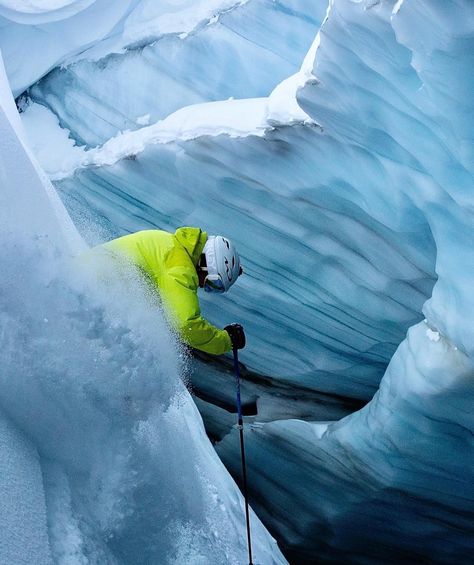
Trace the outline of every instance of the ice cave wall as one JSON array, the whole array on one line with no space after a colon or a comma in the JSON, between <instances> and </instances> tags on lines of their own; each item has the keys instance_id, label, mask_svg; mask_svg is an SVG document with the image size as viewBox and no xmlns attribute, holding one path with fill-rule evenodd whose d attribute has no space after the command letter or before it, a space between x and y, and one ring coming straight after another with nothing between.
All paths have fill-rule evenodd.
<instances>
[{"instance_id":1,"label":"ice cave wall","mask_svg":"<svg viewBox=\"0 0 474 565\"><path fill-rule=\"evenodd\" d=\"M62 125L70 130L73 138L90 146L101 144L123 130L134 130L165 117L174 111L185 106L207 101L265 96L281 81L297 70L304 55L308 49L325 12L325 1L289 0L275 2L268 0L252 0L245 2L221 2L214 2L202 15L196 5L188 10L192 13L178 26L156 26L154 36L135 41L124 53L110 55L96 62L87 58L51 72L44 80L34 85L30 93L34 100L51 108L59 118ZM133 29L140 29L138 21Z\"/></svg>"},{"instance_id":2,"label":"ice cave wall","mask_svg":"<svg viewBox=\"0 0 474 565\"><path fill-rule=\"evenodd\" d=\"M140 129L136 135L124 133L89 156L92 167L78 171L72 179L59 183L67 197L88 201L87 208L106 218L116 232L130 231L145 226L173 227L193 223L205 225L212 231L230 231L242 250L248 276L242 282L242 292L218 302L204 300L212 318L222 323L237 314L245 323L250 335L247 359L253 369L291 383L367 400L373 394L389 360L410 325L422 319L421 308L434 283L435 247L430 227L407 182L413 183L410 160L407 173L403 172L406 154L394 162L370 148L338 139L336 127L326 136L326 123L313 111L314 123L278 124L274 109L291 103L291 98L280 100L277 89L270 99L251 100L243 110L241 101L222 103L228 114L217 106L196 106L181 110L155 126ZM410 64L408 50L394 41L393 54L396 70L389 66L377 75L384 91L373 98L372 103L387 92L396 99L398 88L416 90L420 85ZM339 94L340 81L336 74L334 90L328 97L328 106ZM345 124L351 124L352 112L340 119ZM245 115L251 117L247 132L242 124ZM228 113L241 118L229 123ZM409 77L401 84L396 78ZM234 122L239 122L240 129L234 130ZM369 66L367 73L377 74ZM355 97L356 87L349 91Z\"/></svg>"},{"instance_id":3,"label":"ice cave wall","mask_svg":"<svg viewBox=\"0 0 474 565\"><path fill-rule=\"evenodd\" d=\"M473 225L472 80L474 17L470 2L335 1L298 75L267 99L191 106L153 125L119 135L103 146L77 155L80 168L57 184L76 218L96 221L108 234L152 226L171 228L184 223L205 224L209 230L226 231L242 248L247 277L218 305L206 302L205 311L219 324L239 318L249 331L249 345L244 354L249 366L283 384L370 399L388 365L379 390L366 408L336 423L309 423L293 420L262 424L255 415L248 438L253 502L295 561L337 560L467 562L472 551L473 417L469 406L473 395L472 334L473 302L471 294ZM224 461L237 474L238 457L232 433L216 447ZM58 99L65 73L58 72L33 89L44 104L46 89L57 85ZM58 114L67 105L55 101ZM68 118L73 137L76 120Z\"/></svg>"}]
</instances>

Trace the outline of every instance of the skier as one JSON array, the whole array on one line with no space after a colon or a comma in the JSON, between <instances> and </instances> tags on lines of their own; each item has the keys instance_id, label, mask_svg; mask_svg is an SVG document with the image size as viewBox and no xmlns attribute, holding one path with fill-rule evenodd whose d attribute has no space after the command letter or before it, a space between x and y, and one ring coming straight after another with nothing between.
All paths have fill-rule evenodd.
<instances>
[{"instance_id":1,"label":"skier","mask_svg":"<svg viewBox=\"0 0 474 565\"><path fill-rule=\"evenodd\" d=\"M233 323L221 330L211 324L201 316L197 293L198 287L203 288L206 292L221 293L227 292L242 272L239 257L232 243L226 237L209 235L196 227L181 227L174 234L160 230L144 230L115 239L99 246L100 249L129 261L141 271L153 289L158 292L166 315L172 327L176 330L183 342L196 349L212 354L218 355L234 349L242 349L245 345L245 334L241 325Z\"/></svg>"}]
</instances>

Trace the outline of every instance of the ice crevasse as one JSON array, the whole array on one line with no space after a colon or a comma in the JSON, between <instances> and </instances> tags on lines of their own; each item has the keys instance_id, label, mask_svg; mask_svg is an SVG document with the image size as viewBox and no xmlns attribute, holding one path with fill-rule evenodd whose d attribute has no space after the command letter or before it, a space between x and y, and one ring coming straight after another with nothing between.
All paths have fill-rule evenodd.
<instances>
[{"instance_id":1,"label":"ice crevasse","mask_svg":"<svg viewBox=\"0 0 474 565\"><path fill-rule=\"evenodd\" d=\"M247 556L242 495L207 440L200 416L180 378L184 363L178 344L159 315L149 316L150 306L146 293L128 300L126 290L112 286L98 290L97 282L83 265L79 269L72 258L86 248L51 184L30 151L2 64L0 68L0 228L2 242L0 288L0 506L0 562L9 564L160 563L240 563ZM276 544L256 516L252 515L256 558L263 563L286 563ZM131 285L135 275L129 272Z\"/></svg>"},{"instance_id":2,"label":"ice crevasse","mask_svg":"<svg viewBox=\"0 0 474 565\"><path fill-rule=\"evenodd\" d=\"M163 39L177 51L173 73L180 86L174 98L150 103L149 91L167 72L163 41L147 43L97 61L88 56L54 71L29 90L34 103L24 110L24 125L47 123L48 138L65 150L70 166L62 168L43 151L45 165L76 221L89 229L91 219L108 235L149 227L173 228L185 224L205 225L209 231L227 233L241 248L246 272L239 289L218 302L205 302L206 313L218 323L241 320L250 335L244 357L250 369L269 378L270 385L294 392L295 397L319 393L370 402L362 409L338 421L322 421L316 406L303 419L287 419L273 407L266 418L262 396L248 434L249 474L253 505L293 562L327 561L468 563L473 547L473 392L473 206L472 79L474 15L470 2L332 0L313 45L284 41L286 62L300 57L301 65L284 66L278 55L273 63L284 74L277 85L264 73L255 75L235 56L230 66L214 56L212 65L228 79L217 84L201 79L211 58L203 45L240 46L239 16L247 10L267 10L270 3L251 1L224 12L215 22ZM283 22L288 15L316 28L322 12L309 21L314 2L271 2L274 17ZM122 73L137 64L138 80L116 104L102 92L101 75L120 85ZM229 428L215 448L229 469L238 475L237 439ZM259 43L248 40L257 67L273 37L267 32ZM245 86L245 100L225 100L233 94L230 67ZM97 129L76 108L97 114ZM201 62L193 71L186 54L191 53ZM156 68L147 84L144 69Z\"/></svg>"}]
</instances>

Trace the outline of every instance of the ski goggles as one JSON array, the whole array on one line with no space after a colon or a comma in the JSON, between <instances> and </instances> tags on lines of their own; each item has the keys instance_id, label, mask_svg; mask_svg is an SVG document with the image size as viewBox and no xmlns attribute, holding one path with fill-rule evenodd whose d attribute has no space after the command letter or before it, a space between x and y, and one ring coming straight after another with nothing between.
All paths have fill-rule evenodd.
<instances>
[{"instance_id":1,"label":"ski goggles","mask_svg":"<svg viewBox=\"0 0 474 565\"><path fill-rule=\"evenodd\" d=\"M205 292L221 293L225 293L225 287L220 275L207 275L204 281L203 287Z\"/></svg>"}]
</instances>

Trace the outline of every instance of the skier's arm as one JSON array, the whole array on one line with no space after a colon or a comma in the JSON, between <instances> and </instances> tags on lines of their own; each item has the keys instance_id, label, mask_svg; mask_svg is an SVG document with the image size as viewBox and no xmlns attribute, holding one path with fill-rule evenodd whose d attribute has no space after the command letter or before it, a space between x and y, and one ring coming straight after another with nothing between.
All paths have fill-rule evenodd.
<instances>
[{"instance_id":1,"label":"skier's arm","mask_svg":"<svg viewBox=\"0 0 474 565\"><path fill-rule=\"evenodd\" d=\"M179 268L172 268L160 279L160 295L166 315L184 342L192 347L208 353L219 355L231 350L232 344L229 334L224 330L219 330L202 317L197 296L197 274L192 274Z\"/></svg>"}]
</instances>

